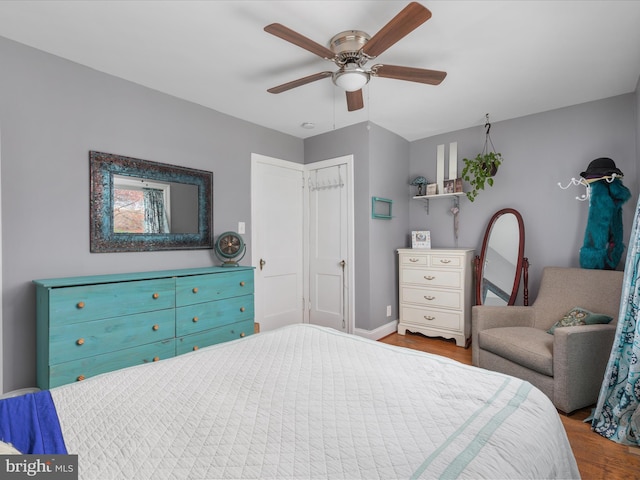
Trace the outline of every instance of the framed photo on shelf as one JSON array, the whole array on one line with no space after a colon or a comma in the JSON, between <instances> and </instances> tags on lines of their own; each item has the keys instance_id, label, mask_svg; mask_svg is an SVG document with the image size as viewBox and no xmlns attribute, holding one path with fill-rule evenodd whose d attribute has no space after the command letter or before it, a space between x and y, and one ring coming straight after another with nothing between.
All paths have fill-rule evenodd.
<instances>
[{"instance_id":1,"label":"framed photo on shelf","mask_svg":"<svg viewBox=\"0 0 640 480\"><path fill-rule=\"evenodd\" d=\"M455 181L455 190L454 188L455 193L462 193L463 191L463 182L462 178L456 178Z\"/></svg>"},{"instance_id":2,"label":"framed photo on shelf","mask_svg":"<svg viewBox=\"0 0 640 480\"><path fill-rule=\"evenodd\" d=\"M435 195L438 193L437 188L437 183L430 183L432 184L427 184L426 189L426 195Z\"/></svg>"},{"instance_id":3,"label":"framed photo on shelf","mask_svg":"<svg viewBox=\"0 0 640 480\"><path fill-rule=\"evenodd\" d=\"M412 240L412 248L417 249L430 249L431 247L430 231L413 231L411 236Z\"/></svg>"},{"instance_id":4,"label":"framed photo on shelf","mask_svg":"<svg viewBox=\"0 0 640 480\"><path fill-rule=\"evenodd\" d=\"M444 180L443 187L443 193L445 194L454 193L455 189L455 181L454 179L450 179L448 180Z\"/></svg>"}]
</instances>

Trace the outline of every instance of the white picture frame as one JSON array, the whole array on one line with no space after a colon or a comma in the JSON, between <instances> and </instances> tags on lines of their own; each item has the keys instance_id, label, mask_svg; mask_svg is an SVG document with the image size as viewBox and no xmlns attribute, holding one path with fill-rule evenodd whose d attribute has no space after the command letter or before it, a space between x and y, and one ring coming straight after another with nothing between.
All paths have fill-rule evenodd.
<instances>
[{"instance_id":1,"label":"white picture frame","mask_svg":"<svg viewBox=\"0 0 640 480\"><path fill-rule=\"evenodd\" d=\"M411 237L412 241L412 248L417 249L430 249L431 247L430 231L412 231Z\"/></svg>"}]
</instances>

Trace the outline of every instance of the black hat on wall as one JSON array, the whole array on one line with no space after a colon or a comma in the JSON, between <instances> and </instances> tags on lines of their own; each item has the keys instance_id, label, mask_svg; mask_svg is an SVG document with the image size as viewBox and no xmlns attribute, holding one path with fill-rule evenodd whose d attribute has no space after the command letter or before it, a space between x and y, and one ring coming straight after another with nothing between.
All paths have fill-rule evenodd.
<instances>
[{"instance_id":1,"label":"black hat on wall","mask_svg":"<svg viewBox=\"0 0 640 480\"><path fill-rule=\"evenodd\" d=\"M606 176L610 176L615 173L618 176L623 176L622 171L616 167L615 162L610 158L605 157L601 157L594 160L589 163L587 170L580 173L580 176L584 178L594 178Z\"/></svg>"}]
</instances>

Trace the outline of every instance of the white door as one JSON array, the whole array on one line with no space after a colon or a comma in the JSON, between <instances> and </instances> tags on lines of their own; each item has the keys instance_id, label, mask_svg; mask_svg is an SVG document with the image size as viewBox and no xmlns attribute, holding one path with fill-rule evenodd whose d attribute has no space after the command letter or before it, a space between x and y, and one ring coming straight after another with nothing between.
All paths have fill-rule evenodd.
<instances>
[{"instance_id":1,"label":"white door","mask_svg":"<svg viewBox=\"0 0 640 480\"><path fill-rule=\"evenodd\" d=\"M252 154L252 264L255 268L255 321L260 323L261 331L271 330L279 327L304 321L304 280L303 276L304 258L304 216L303 165L254 154Z\"/></svg>"},{"instance_id":2,"label":"white door","mask_svg":"<svg viewBox=\"0 0 640 480\"><path fill-rule=\"evenodd\" d=\"M309 323L325 326L346 332L352 331L352 321L353 317L349 292L352 292L350 275L353 271L351 263L353 257L349 248L350 240L349 227L352 223L351 214L351 155L308 165L309 225Z\"/></svg>"}]
</instances>

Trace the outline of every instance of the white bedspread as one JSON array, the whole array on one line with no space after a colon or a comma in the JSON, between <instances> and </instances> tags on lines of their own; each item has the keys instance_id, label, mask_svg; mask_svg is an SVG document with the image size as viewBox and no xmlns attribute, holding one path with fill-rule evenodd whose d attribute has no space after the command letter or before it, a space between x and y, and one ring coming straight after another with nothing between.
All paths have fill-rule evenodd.
<instances>
[{"instance_id":1,"label":"white bedspread","mask_svg":"<svg viewBox=\"0 0 640 480\"><path fill-rule=\"evenodd\" d=\"M390 346L319 327L298 325L207 348L172 359L122 370L51 390L68 450L79 455L80 479L308 479L312 478L377 479L418 478L468 478L515 479L580 478L561 420L549 399L525 381L464 365L438 356Z\"/></svg>"}]
</instances>

